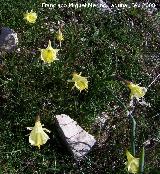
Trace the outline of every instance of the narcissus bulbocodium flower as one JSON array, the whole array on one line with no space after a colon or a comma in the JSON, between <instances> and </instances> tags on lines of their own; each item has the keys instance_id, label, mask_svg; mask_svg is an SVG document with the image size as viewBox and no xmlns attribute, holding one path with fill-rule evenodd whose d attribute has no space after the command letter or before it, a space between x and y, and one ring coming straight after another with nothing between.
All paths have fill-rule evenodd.
<instances>
[{"instance_id":1,"label":"narcissus bulbocodium flower","mask_svg":"<svg viewBox=\"0 0 160 174\"><path fill-rule=\"evenodd\" d=\"M31 23L35 23L37 18L37 15L35 11L34 13L32 9L31 12L29 12L27 11L24 15L24 19L28 21L27 22Z\"/></svg>"},{"instance_id":2,"label":"narcissus bulbocodium flower","mask_svg":"<svg viewBox=\"0 0 160 174\"><path fill-rule=\"evenodd\" d=\"M80 89L80 93L82 90L88 89L88 81L86 77L82 77L80 72L79 76L77 73L73 73L73 77L72 80L68 80L68 82L75 82L74 87L73 85L73 89L75 86L79 91Z\"/></svg>"},{"instance_id":3,"label":"narcissus bulbocodium flower","mask_svg":"<svg viewBox=\"0 0 160 174\"><path fill-rule=\"evenodd\" d=\"M126 154L128 162L127 160L126 165L126 167L129 173L135 174L139 172L139 160L141 159L133 157L129 151L127 149Z\"/></svg>"},{"instance_id":4,"label":"narcissus bulbocodium flower","mask_svg":"<svg viewBox=\"0 0 160 174\"><path fill-rule=\"evenodd\" d=\"M130 95L131 99L135 98L139 101L140 98L144 97L145 93L146 95L147 89L148 88L142 87L141 87L137 84L132 84L134 83L130 82L126 85L130 88L131 92Z\"/></svg>"},{"instance_id":5,"label":"narcissus bulbocodium flower","mask_svg":"<svg viewBox=\"0 0 160 174\"><path fill-rule=\"evenodd\" d=\"M65 40L64 39L63 35L60 29L59 29L56 35L56 39L61 43L61 41Z\"/></svg>"},{"instance_id":6,"label":"narcissus bulbocodium flower","mask_svg":"<svg viewBox=\"0 0 160 174\"><path fill-rule=\"evenodd\" d=\"M50 132L48 129L41 127L44 125L41 125L40 118L38 117L35 123L35 126L33 127L27 127L28 130L32 130L29 136L29 143L34 146L38 146L39 150L40 148L40 146L46 143L49 138L49 137L44 131L51 133Z\"/></svg>"},{"instance_id":7,"label":"narcissus bulbocodium flower","mask_svg":"<svg viewBox=\"0 0 160 174\"><path fill-rule=\"evenodd\" d=\"M41 59L46 63L51 63L56 60L60 60L58 59L57 59L56 55L57 57L57 51L58 53L59 49L53 49L51 45L51 41L49 39L48 47L45 49L41 49Z\"/></svg>"}]
</instances>

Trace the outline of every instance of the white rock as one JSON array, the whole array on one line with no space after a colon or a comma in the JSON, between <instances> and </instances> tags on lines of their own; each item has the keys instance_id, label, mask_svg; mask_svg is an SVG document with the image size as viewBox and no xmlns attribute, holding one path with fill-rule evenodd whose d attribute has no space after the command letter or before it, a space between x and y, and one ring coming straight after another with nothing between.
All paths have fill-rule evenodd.
<instances>
[{"instance_id":1,"label":"white rock","mask_svg":"<svg viewBox=\"0 0 160 174\"><path fill-rule=\"evenodd\" d=\"M87 153L91 150L92 146L96 143L96 141L93 136L88 133L79 126L76 121L75 121L68 116L64 114L62 114L56 116L56 121L61 135L63 139L67 145L67 146L69 150L73 155L76 160L80 160L84 157L85 157Z\"/></svg>"}]
</instances>

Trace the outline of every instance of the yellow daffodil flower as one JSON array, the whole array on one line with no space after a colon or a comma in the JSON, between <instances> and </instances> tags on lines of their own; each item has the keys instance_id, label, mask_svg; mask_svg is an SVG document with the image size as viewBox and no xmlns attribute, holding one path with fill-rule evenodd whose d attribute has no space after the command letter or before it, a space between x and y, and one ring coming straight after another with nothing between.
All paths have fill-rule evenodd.
<instances>
[{"instance_id":1,"label":"yellow daffodil flower","mask_svg":"<svg viewBox=\"0 0 160 174\"><path fill-rule=\"evenodd\" d=\"M43 125L42 126L40 120L39 116L35 123L35 126L33 127L27 127L28 130L32 130L29 136L29 143L34 146L38 146L39 150L40 148L40 146L46 143L49 138L49 136L43 131L50 132L48 129L42 127Z\"/></svg>"},{"instance_id":2,"label":"yellow daffodil flower","mask_svg":"<svg viewBox=\"0 0 160 174\"><path fill-rule=\"evenodd\" d=\"M28 21L27 22L31 23L35 23L37 18L37 14L35 12L34 13L32 9L31 12L29 12L27 11L24 15L24 19Z\"/></svg>"},{"instance_id":3,"label":"yellow daffodil flower","mask_svg":"<svg viewBox=\"0 0 160 174\"><path fill-rule=\"evenodd\" d=\"M128 150L126 152L127 160L129 161L126 162L126 166L129 173L135 174L139 172L139 158L136 158L132 156Z\"/></svg>"},{"instance_id":4,"label":"yellow daffodil flower","mask_svg":"<svg viewBox=\"0 0 160 174\"><path fill-rule=\"evenodd\" d=\"M63 34L62 33L60 29L59 29L56 35L56 39L60 42L64 40Z\"/></svg>"},{"instance_id":5,"label":"yellow daffodil flower","mask_svg":"<svg viewBox=\"0 0 160 174\"><path fill-rule=\"evenodd\" d=\"M79 76L77 73L73 73L73 77L72 80L68 80L68 82L75 82L75 85L72 87L76 87L79 91L80 89L80 92L85 89L88 89L88 81L86 77L82 77L80 72Z\"/></svg>"},{"instance_id":6,"label":"yellow daffodil flower","mask_svg":"<svg viewBox=\"0 0 160 174\"><path fill-rule=\"evenodd\" d=\"M56 39L59 41L60 45L61 48L61 41L63 41L64 40L61 30L59 29L56 35Z\"/></svg>"},{"instance_id":7,"label":"yellow daffodil flower","mask_svg":"<svg viewBox=\"0 0 160 174\"><path fill-rule=\"evenodd\" d=\"M130 88L131 92L130 95L131 99L136 98L139 102L139 98L145 97L144 96L147 91L148 90L144 87L141 87L137 84L133 84L132 82L131 82L126 85Z\"/></svg>"},{"instance_id":8,"label":"yellow daffodil flower","mask_svg":"<svg viewBox=\"0 0 160 174\"><path fill-rule=\"evenodd\" d=\"M53 49L51 45L51 41L49 39L48 47L45 49L41 49L41 59L46 63L50 63L56 60L59 60L55 57L57 56L57 51L58 53L59 49Z\"/></svg>"}]
</instances>

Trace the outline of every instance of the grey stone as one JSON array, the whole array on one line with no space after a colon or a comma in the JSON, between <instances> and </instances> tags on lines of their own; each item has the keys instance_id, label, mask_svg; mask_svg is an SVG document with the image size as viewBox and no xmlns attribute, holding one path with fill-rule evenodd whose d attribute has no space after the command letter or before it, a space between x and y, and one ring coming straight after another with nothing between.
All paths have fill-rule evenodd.
<instances>
[{"instance_id":1,"label":"grey stone","mask_svg":"<svg viewBox=\"0 0 160 174\"><path fill-rule=\"evenodd\" d=\"M18 42L18 40L17 33L15 32L11 29L6 27L2 27L1 29L0 27L0 52L9 52L13 51L16 46L17 46Z\"/></svg>"},{"instance_id":2,"label":"grey stone","mask_svg":"<svg viewBox=\"0 0 160 174\"><path fill-rule=\"evenodd\" d=\"M88 133L79 126L76 121L75 121L68 116L64 114L62 114L56 116L56 122L58 126L59 129L58 129L61 135L63 140L66 144L69 150L73 155L76 160L80 160L85 157L87 153L91 150L92 146L96 143L96 141L93 136Z\"/></svg>"}]
</instances>

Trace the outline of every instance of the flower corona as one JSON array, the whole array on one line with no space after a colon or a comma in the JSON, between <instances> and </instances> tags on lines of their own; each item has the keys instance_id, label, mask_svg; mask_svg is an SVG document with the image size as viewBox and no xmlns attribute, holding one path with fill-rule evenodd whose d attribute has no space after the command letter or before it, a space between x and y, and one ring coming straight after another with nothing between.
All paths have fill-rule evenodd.
<instances>
[{"instance_id":1,"label":"flower corona","mask_svg":"<svg viewBox=\"0 0 160 174\"><path fill-rule=\"evenodd\" d=\"M40 150L40 146L44 144L48 141L49 137L45 132L45 131L50 133L51 132L47 129L42 127L44 125L41 125L40 119L39 115L35 123L35 126L33 127L27 127L28 130L31 130L31 132L29 136L29 143L34 146L38 146L38 147Z\"/></svg>"},{"instance_id":2,"label":"flower corona","mask_svg":"<svg viewBox=\"0 0 160 174\"><path fill-rule=\"evenodd\" d=\"M49 39L48 47L45 49L41 49L41 60L42 60L46 63L51 63L56 60L58 60L57 57L57 51L58 53L59 49L53 49L51 45L51 41Z\"/></svg>"},{"instance_id":3,"label":"flower corona","mask_svg":"<svg viewBox=\"0 0 160 174\"><path fill-rule=\"evenodd\" d=\"M29 12L27 11L24 15L24 19L28 21L27 22L31 23L35 23L37 18L37 15L35 11L34 13L32 9L31 12Z\"/></svg>"},{"instance_id":4,"label":"flower corona","mask_svg":"<svg viewBox=\"0 0 160 174\"><path fill-rule=\"evenodd\" d=\"M135 174L139 172L139 160L141 159L133 157L129 151L127 149L126 154L127 158L127 162L125 163L126 165L126 167L129 173Z\"/></svg>"},{"instance_id":5,"label":"flower corona","mask_svg":"<svg viewBox=\"0 0 160 174\"><path fill-rule=\"evenodd\" d=\"M73 73L73 77L72 80L68 80L68 82L74 82L75 83L73 87L76 87L79 91L80 89L80 93L82 90L88 89L88 81L86 77L81 76L81 72L79 75L77 73Z\"/></svg>"},{"instance_id":6,"label":"flower corona","mask_svg":"<svg viewBox=\"0 0 160 174\"><path fill-rule=\"evenodd\" d=\"M139 98L145 97L144 96L147 91L148 90L144 87L141 87L137 84L133 84L131 81L130 83L127 84L129 85L127 85L131 91L130 95L131 99L136 98L139 102Z\"/></svg>"}]
</instances>

